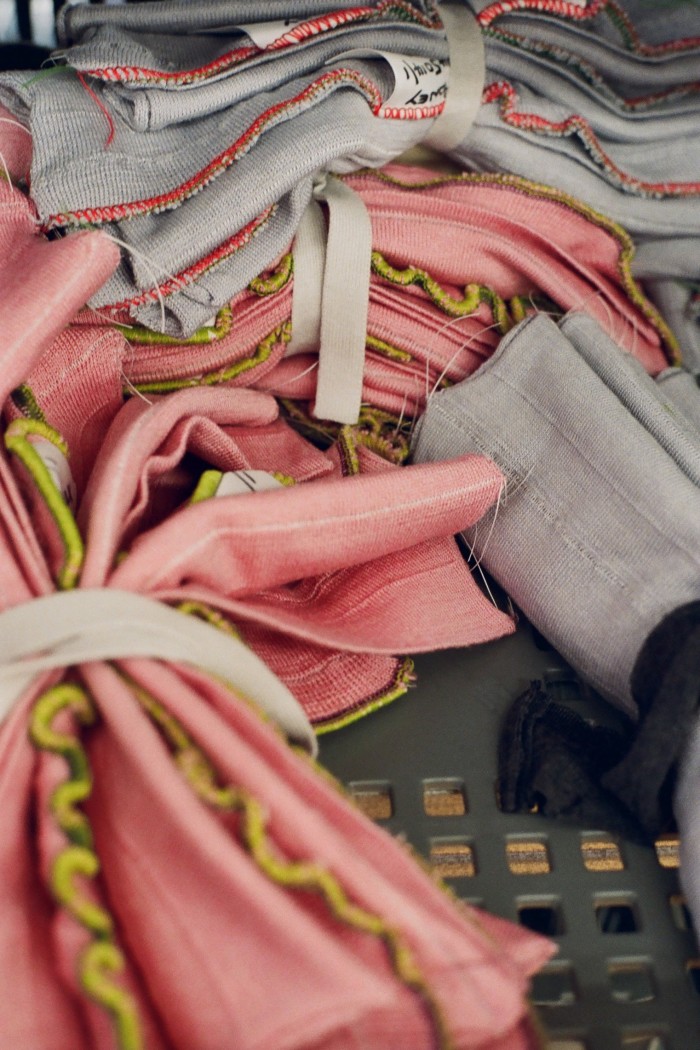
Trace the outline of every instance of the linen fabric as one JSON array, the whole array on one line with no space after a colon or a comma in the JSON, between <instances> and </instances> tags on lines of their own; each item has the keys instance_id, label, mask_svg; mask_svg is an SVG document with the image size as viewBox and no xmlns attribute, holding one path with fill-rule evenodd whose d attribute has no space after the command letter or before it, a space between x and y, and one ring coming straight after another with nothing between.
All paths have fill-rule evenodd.
<instances>
[{"instance_id":1,"label":"linen fabric","mask_svg":"<svg viewBox=\"0 0 700 1050\"><path fill-rule=\"evenodd\" d=\"M495 514L465 534L471 549L539 629L589 683L633 716L638 712L629 680L642 644L657 624L677 607L697 599L700 586L698 529L700 525L700 489L686 471L686 460L673 449L677 439L689 457L697 450L669 417L668 440L658 441L641 412L634 415L591 365L550 319L540 315L526 320L503 340L495 354L468 380L434 396L415 430L414 454L417 461L436 460L470 450L492 456L507 476L507 488ZM632 368L626 385L636 399L636 370ZM590 427L591 405L596 405L596 427ZM577 342L583 338L586 326L578 325ZM654 409L655 426L662 422Z\"/></svg>"},{"instance_id":2,"label":"linen fabric","mask_svg":"<svg viewBox=\"0 0 700 1050\"><path fill-rule=\"evenodd\" d=\"M0 796L5 830L0 847L0 970L14 991L0 1017L0 1044L27 1050L166 1050L221 1047L222 1037L250 1050L356 1050L360 1045L535 1050L540 1041L524 1002L527 977L550 956L552 945L528 932L456 904L423 872L404 848L362 816L309 760L294 752L236 686L235 660L227 683L187 663L121 658L38 672L0 728ZM4 406L0 462L0 612L65 590L75 602L87 586L140 591L242 581L244 597L302 570L353 566L359 553L376 557L452 532L500 491L501 473L482 457L339 479L335 463L278 421L275 400L252 390L188 390L148 403L138 398L118 406L114 382L129 351L122 334L97 326L64 327L118 260L115 245L97 231L50 242L39 234L25 195L1 181L3 263L0 401ZM217 496L202 482L192 503L192 482L250 461L268 469L280 458L297 474L297 484L250 496ZM207 631L232 632L218 611L193 601L174 615L207 619ZM70 477L70 448L51 424L59 418L83 453L77 483ZM228 550L229 566L217 560L221 526L253 540ZM261 537L275 533L297 537L294 559ZM195 566L194 549L203 538L213 563ZM186 526L178 538L153 539L177 519ZM183 540L194 556L189 566L179 563ZM79 404L90 424L80 429ZM90 330L98 353L89 356Z\"/></svg>"},{"instance_id":3,"label":"linen fabric","mask_svg":"<svg viewBox=\"0 0 700 1050\"><path fill-rule=\"evenodd\" d=\"M552 182L623 224L637 238L648 241L652 257L657 239L683 272L680 276L697 279L697 199L700 189L693 131L698 119L698 54L700 50L700 18L694 5L683 5L656 17L648 5L627 1L614 5L602 0L582 4L525 1L516 5L470 0L485 37L487 73L482 106L472 129L451 155L470 170L514 172L539 181ZM690 254L679 241L696 243Z\"/></svg>"},{"instance_id":4,"label":"linen fabric","mask_svg":"<svg viewBox=\"0 0 700 1050\"><path fill-rule=\"evenodd\" d=\"M62 23L64 38L78 40L74 67L71 46L60 54L66 63L47 83L20 73L1 77L0 97L31 129L36 142L32 166L32 195L46 228L73 228L85 223L109 225L111 233L128 244L128 257L93 305L126 301L138 314L143 294L155 285L174 281L180 320L169 317L171 334L188 335L270 263L289 242L310 199L312 177L318 170L350 170L365 165L381 165L422 139L445 103L406 108L390 104L397 80L386 53L444 66L448 56L446 35L433 3L376 3L360 9L345 2L331 8L317 2L294 5L196 5L170 0L164 4L65 10ZM235 25L258 17L282 35L258 46ZM281 18L302 20L287 33ZM191 288L193 267L197 275L196 289Z\"/></svg>"},{"instance_id":5,"label":"linen fabric","mask_svg":"<svg viewBox=\"0 0 700 1050\"><path fill-rule=\"evenodd\" d=\"M434 391L464 378L495 350L502 336L525 315L539 309L557 314L584 309L654 375L676 359L677 349L673 336L630 273L634 246L623 230L569 197L517 177L427 175L425 169L391 166L378 173L367 172L343 178L366 205L371 221L373 248L362 394L362 404L405 419L419 416ZM196 383L258 386L285 400L314 404L318 347L288 357L295 296L294 245L273 269L261 275L190 340L165 339L138 326L127 327L128 315L119 315L132 350L125 362L125 374L144 396Z\"/></svg>"}]
</instances>

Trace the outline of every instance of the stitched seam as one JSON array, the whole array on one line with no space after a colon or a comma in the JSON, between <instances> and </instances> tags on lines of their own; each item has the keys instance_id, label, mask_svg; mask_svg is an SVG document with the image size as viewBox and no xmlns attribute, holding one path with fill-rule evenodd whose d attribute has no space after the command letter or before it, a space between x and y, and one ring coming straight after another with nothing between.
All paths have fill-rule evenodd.
<instances>
[{"instance_id":1,"label":"stitched seam","mask_svg":"<svg viewBox=\"0 0 700 1050\"><path fill-rule=\"evenodd\" d=\"M368 78L352 69L340 68L321 76L295 96L271 106L256 118L246 131L230 146L189 179L168 192L148 198L112 205L51 214L42 227L42 231L68 226L98 225L105 222L116 222L144 214L154 214L177 207L185 200L203 189L249 151L265 131L290 118L308 102L314 103L341 87L354 85L360 94L364 96L375 116L382 107L383 100L376 85Z\"/></svg>"},{"instance_id":2,"label":"stitched seam","mask_svg":"<svg viewBox=\"0 0 700 1050\"><path fill-rule=\"evenodd\" d=\"M565 138L577 135L588 153L599 167L606 172L612 182L624 191L646 197L658 198L679 196L690 197L700 194L700 182L650 182L629 174L615 164L611 158L603 149L599 139L587 119L577 114L558 122L551 121L532 112L524 112L517 109L518 95L512 84L505 79L486 85L482 97L482 105L497 103L500 117L505 123L522 130L553 137Z\"/></svg>"},{"instance_id":3,"label":"stitched seam","mask_svg":"<svg viewBox=\"0 0 700 1050\"><path fill-rule=\"evenodd\" d=\"M84 993L111 1015L118 1050L145 1050L136 1002L128 991L111 980L110 975L124 973L127 961L115 942L113 918L105 908L82 896L76 884L76 875L95 880L100 873L100 861L95 849L90 823L84 812L75 808L92 794L92 777L87 755L78 737L56 732L51 725L59 712L70 711L80 726L89 727L97 720L96 710L87 693L76 685L62 684L42 694L35 703L30 716L29 737L35 749L62 757L68 766L68 776L51 794L49 804L53 818L69 842L55 857L51 866L50 887L55 901L91 936L91 941L78 957L78 978Z\"/></svg>"}]
</instances>

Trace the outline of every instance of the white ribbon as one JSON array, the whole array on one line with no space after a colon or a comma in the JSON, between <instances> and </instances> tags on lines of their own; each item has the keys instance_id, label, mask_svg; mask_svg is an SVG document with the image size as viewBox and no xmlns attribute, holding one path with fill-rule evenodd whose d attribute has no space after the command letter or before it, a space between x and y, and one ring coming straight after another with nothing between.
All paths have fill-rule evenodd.
<instances>
[{"instance_id":1,"label":"white ribbon","mask_svg":"<svg viewBox=\"0 0 700 1050\"><path fill-rule=\"evenodd\" d=\"M321 173L314 181L313 197L300 222L294 241L294 287L291 336L286 355L319 351L318 376L314 414L319 418L352 425L358 421L362 395L371 266L372 235L370 218L363 201L344 181ZM473 13L460 3L448 2L440 5L440 14L446 31L450 55L448 92L443 112L433 123L423 142L435 149L447 151L462 142L478 113L485 77L485 55L481 30ZM318 201L326 201L328 208L328 231Z\"/></svg>"},{"instance_id":2,"label":"white ribbon","mask_svg":"<svg viewBox=\"0 0 700 1050\"><path fill-rule=\"evenodd\" d=\"M372 237L371 222L363 201L347 184L332 176L320 175L315 180L314 197L303 217L294 241L294 292L292 310L292 337L287 349L288 355L318 349L319 361L315 409L315 417L352 425L358 421L362 395L371 264ZM328 208L328 227L326 231L318 200L326 201Z\"/></svg>"},{"instance_id":3,"label":"white ribbon","mask_svg":"<svg viewBox=\"0 0 700 1050\"><path fill-rule=\"evenodd\" d=\"M224 680L262 708L294 742L303 745L313 756L318 752L315 734L304 712L292 694L259 657L237 638L192 615L185 614L156 600L131 592L107 588L79 589L36 598L0 613L0 724L28 688L36 675L47 670L72 666L88 662L144 657L191 664Z\"/></svg>"},{"instance_id":4,"label":"white ribbon","mask_svg":"<svg viewBox=\"0 0 700 1050\"><path fill-rule=\"evenodd\" d=\"M447 97L443 111L433 124L423 143L437 150L449 151L462 143L473 123L480 107L486 74L485 53L482 32L474 14L465 4L447 1L439 4L439 13L446 30L450 61L450 71Z\"/></svg>"}]
</instances>

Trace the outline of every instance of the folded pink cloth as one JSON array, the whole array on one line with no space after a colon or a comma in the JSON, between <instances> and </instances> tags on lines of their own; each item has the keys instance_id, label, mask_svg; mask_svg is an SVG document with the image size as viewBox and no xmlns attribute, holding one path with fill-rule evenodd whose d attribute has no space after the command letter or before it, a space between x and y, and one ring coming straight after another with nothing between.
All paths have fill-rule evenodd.
<instances>
[{"instance_id":1,"label":"folded pink cloth","mask_svg":"<svg viewBox=\"0 0 700 1050\"><path fill-rule=\"evenodd\" d=\"M95 595L191 601L182 623L204 616L217 638L228 631L215 606L253 621L332 640L345 631L359 643L374 633L378 652L387 640L371 591L361 596L375 620L333 595L337 577L377 565L377 587L392 598L387 560L407 550L400 592L424 561L410 553L467 525L497 498L502 478L490 462L475 456L436 466L397 469L361 447L353 460L361 476L342 477L338 449L322 454L279 421L273 397L249 390L187 390L148 404L137 398L118 406L114 379L123 365L121 336L84 327L61 332L89 290L117 262L114 246L99 233L48 243L36 235L22 194L0 183L3 290L0 400L5 406L0 472L0 801L4 822L0 845L0 974L12 992L0 1013L0 1045L19 1050L291 1050L394 1049L532 1050L540 1044L525 1004L527 978L553 951L548 941L453 902L396 841L361 815L308 759L294 752L234 684L195 666L187 654L173 662L121 653L89 656L96 635L109 640L130 625L89 619ZM223 479L254 464L278 484L277 491L206 498L212 467ZM308 622L302 609L286 608L283 588L319 572L328 590ZM419 608L396 621L399 638L427 640L433 629ZM9 627L13 614L41 607L34 639ZM63 637L63 599L87 610L81 627ZM232 639L230 681L237 679L239 643ZM70 447L53 426L57 419L70 435ZM44 641L46 637L63 638L65 652ZM68 651L83 640L80 660Z\"/></svg>"},{"instance_id":2,"label":"folded pink cloth","mask_svg":"<svg viewBox=\"0 0 700 1050\"><path fill-rule=\"evenodd\" d=\"M482 596L451 535L479 518L500 493L501 476L488 461L475 458L467 465L405 472L368 448L362 432L347 431L335 446L323 454L278 417L278 405L270 395L247 390L192 388L150 401L136 396L123 405L124 371L134 351L119 332L86 315L82 323L63 330L69 304L63 295L61 310L50 308L60 289L59 279L47 292L41 326L13 338L6 376L6 419L34 421L19 439L48 454L78 515L78 525L61 525L26 477L33 516L40 525L54 578L88 587L112 585L154 595L169 602L200 601L233 619L250 645L291 689L313 721L332 727L405 693L412 678L410 660L401 654L483 642L513 631L513 622ZM288 487L241 501L224 497L173 513L189 500L204 469L226 472L251 469L282 475ZM38 265L66 247L98 246L114 264L115 247L100 235L49 244L36 235L25 197L10 188L16 223L23 223L26 252L38 254ZM131 547L130 557L110 577L116 559ZM10 329L17 319L4 301ZM280 523L275 536L266 516ZM192 556L188 564L178 562L185 551ZM76 290L73 309L83 300ZM27 273L37 272L29 257ZM303 493L288 486L303 483Z\"/></svg>"},{"instance_id":3,"label":"folded pink cloth","mask_svg":"<svg viewBox=\"0 0 700 1050\"><path fill-rule=\"evenodd\" d=\"M495 349L503 335L528 312L542 310L559 315L575 309L592 315L618 344L634 354L653 375L676 356L676 341L631 274L632 242L621 228L568 195L511 175L431 175L429 171L393 165L380 171L349 175L342 180L362 198L371 219L373 249L362 403L397 415L419 416L432 392L473 372ZM294 282L291 250L273 271L253 281L212 324L188 342L177 343L140 328L124 328L133 350L125 370L131 381L146 395L195 384L255 385L282 398L314 403L317 355L284 356L290 337Z\"/></svg>"}]
</instances>

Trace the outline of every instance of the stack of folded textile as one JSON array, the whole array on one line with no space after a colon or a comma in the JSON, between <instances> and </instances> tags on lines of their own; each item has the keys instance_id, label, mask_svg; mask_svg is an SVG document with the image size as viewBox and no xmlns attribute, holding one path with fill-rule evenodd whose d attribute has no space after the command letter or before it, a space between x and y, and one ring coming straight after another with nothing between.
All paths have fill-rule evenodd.
<instances>
[{"instance_id":1,"label":"stack of folded textile","mask_svg":"<svg viewBox=\"0 0 700 1050\"><path fill-rule=\"evenodd\" d=\"M2 966L18 991L0 1019L0 1043L23 1050L262 1047L533 1049L542 1044L526 1004L527 979L552 953L548 942L449 900L403 849L364 819L312 763L317 738L407 693L415 653L493 641L517 628L479 587L454 534L580 674L626 715L619 736L564 717L534 688L518 701L503 732L502 804L597 820L629 836L648 839L670 820L670 787L696 716L700 565L700 357L696 307L700 227L697 146L699 18L685 8L659 21L642 2L519 0L488 4L415 0L205 0L150 0L132 5L67 5L60 13L53 66L0 74L1 375L0 642L1 793L9 831L3 846ZM698 747L688 760L678 813L691 830Z\"/></svg>"}]
</instances>

